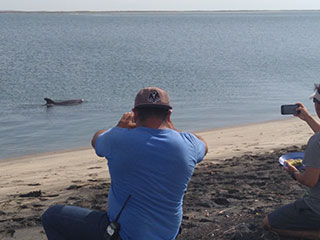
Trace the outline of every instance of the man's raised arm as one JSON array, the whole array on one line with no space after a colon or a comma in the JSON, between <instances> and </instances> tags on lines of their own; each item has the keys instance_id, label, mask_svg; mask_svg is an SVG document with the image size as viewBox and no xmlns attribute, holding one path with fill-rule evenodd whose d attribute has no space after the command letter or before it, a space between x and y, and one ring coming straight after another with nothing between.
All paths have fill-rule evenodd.
<instances>
[{"instance_id":1,"label":"man's raised arm","mask_svg":"<svg viewBox=\"0 0 320 240\"><path fill-rule=\"evenodd\" d=\"M208 147L207 143L202 137L197 134L196 135L193 131L192 134L196 136L199 140L203 142L205 146L205 156L208 152ZM169 128L170 128L179 132L181 132L180 130L176 129L172 121L169 119L168 124Z\"/></svg>"}]
</instances>

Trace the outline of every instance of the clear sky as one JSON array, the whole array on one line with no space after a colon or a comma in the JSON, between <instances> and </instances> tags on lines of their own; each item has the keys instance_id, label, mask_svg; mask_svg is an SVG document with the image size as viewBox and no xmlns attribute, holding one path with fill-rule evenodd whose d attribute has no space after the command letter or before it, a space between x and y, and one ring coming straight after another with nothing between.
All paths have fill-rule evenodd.
<instances>
[{"instance_id":1,"label":"clear sky","mask_svg":"<svg viewBox=\"0 0 320 240\"><path fill-rule=\"evenodd\" d=\"M320 9L320 0L0 0L0 10L13 10L36 11L70 11L81 10L102 11L106 11L149 10L230 10L297 10Z\"/></svg>"}]
</instances>

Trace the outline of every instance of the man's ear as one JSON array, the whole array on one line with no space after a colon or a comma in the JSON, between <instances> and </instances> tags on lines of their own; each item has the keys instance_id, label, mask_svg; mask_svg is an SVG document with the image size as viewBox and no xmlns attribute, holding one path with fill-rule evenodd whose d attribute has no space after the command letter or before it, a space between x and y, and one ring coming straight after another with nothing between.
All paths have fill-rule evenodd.
<instances>
[{"instance_id":1,"label":"man's ear","mask_svg":"<svg viewBox=\"0 0 320 240\"><path fill-rule=\"evenodd\" d=\"M137 113L136 109L133 108L132 111L134 114L133 119L135 123L137 122L138 118L138 111Z\"/></svg>"},{"instance_id":2,"label":"man's ear","mask_svg":"<svg viewBox=\"0 0 320 240\"><path fill-rule=\"evenodd\" d=\"M170 122L171 120L172 109L171 108L168 112L167 121Z\"/></svg>"}]
</instances>

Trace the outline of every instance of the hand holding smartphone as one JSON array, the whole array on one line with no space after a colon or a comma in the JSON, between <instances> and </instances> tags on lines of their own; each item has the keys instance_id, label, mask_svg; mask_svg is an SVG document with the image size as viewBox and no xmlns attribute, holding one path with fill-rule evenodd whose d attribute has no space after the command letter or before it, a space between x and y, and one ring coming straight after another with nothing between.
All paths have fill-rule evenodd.
<instances>
[{"instance_id":1,"label":"hand holding smartphone","mask_svg":"<svg viewBox=\"0 0 320 240\"><path fill-rule=\"evenodd\" d=\"M281 114L284 115L295 115L300 113L300 111L296 109L300 107L299 106L298 104L293 104L291 105L282 105L281 108Z\"/></svg>"}]
</instances>

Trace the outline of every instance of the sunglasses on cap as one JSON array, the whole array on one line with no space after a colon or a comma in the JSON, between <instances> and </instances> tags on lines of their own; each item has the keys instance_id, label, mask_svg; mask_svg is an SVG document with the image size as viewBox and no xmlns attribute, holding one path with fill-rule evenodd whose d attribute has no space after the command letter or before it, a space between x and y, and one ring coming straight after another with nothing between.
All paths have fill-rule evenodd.
<instances>
[{"instance_id":1,"label":"sunglasses on cap","mask_svg":"<svg viewBox=\"0 0 320 240\"><path fill-rule=\"evenodd\" d=\"M313 98L313 102L316 103L320 104L320 101L315 98Z\"/></svg>"}]
</instances>

